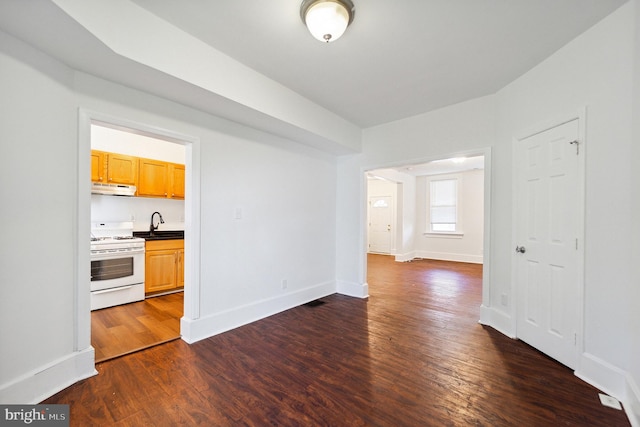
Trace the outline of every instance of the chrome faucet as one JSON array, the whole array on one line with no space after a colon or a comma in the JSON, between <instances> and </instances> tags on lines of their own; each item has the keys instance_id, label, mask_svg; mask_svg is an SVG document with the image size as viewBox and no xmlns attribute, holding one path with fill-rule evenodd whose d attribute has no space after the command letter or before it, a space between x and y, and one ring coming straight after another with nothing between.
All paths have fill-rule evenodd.
<instances>
[{"instance_id":1,"label":"chrome faucet","mask_svg":"<svg viewBox=\"0 0 640 427\"><path fill-rule=\"evenodd\" d=\"M150 230L150 234L153 235L154 231L158 229L159 225L159 224L163 224L164 222L162 215L158 212L156 210L151 216ZM159 217L160 223L159 221L158 225L154 226L154 216L157 214Z\"/></svg>"}]
</instances>

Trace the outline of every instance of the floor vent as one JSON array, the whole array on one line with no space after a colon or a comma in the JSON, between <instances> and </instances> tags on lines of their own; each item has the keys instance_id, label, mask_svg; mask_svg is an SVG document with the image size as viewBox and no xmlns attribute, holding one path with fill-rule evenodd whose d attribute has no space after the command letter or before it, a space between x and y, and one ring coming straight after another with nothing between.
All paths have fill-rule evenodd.
<instances>
[{"instance_id":1,"label":"floor vent","mask_svg":"<svg viewBox=\"0 0 640 427\"><path fill-rule=\"evenodd\" d=\"M314 300L304 304L304 306L311 307L316 307L325 304L325 302L320 300Z\"/></svg>"},{"instance_id":2,"label":"floor vent","mask_svg":"<svg viewBox=\"0 0 640 427\"><path fill-rule=\"evenodd\" d=\"M616 399L610 396L600 393L599 392L599 397L601 402L603 406L605 406L619 410L621 410L622 409L619 401Z\"/></svg>"}]
</instances>

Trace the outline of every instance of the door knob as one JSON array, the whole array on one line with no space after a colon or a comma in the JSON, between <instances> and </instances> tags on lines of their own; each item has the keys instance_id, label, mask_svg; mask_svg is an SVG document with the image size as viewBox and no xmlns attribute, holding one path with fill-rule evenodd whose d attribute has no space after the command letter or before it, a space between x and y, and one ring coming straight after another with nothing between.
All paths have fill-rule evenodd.
<instances>
[{"instance_id":1,"label":"door knob","mask_svg":"<svg viewBox=\"0 0 640 427\"><path fill-rule=\"evenodd\" d=\"M525 247L523 246L516 246L515 251L518 253L522 253L523 255L526 251Z\"/></svg>"}]
</instances>

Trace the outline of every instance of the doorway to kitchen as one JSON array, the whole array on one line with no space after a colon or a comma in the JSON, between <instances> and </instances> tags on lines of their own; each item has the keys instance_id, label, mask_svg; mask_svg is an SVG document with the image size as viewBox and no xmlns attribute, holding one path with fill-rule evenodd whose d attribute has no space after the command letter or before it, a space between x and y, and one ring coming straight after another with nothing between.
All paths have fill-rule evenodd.
<instances>
[{"instance_id":1,"label":"doorway to kitchen","mask_svg":"<svg viewBox=\"0 0 640 427\"><path fill-rule=\"evenodd\" d=\"M95 226L125 230L124 236L107 236L108 241L131 242L143 241L145 246L151 241L155 244L153 254L158 256L153 260L155 287L132 299L95 304L93 291L87 305L87 296L93 288L93 279L78 282L76 322L78 347L86 340L94 347L96 362L105 360L182 337L187 340L181 333L184 318L193 319L198 317L197 271L199 224L199 201L193 196L199 186L199 165L194 152L199 153L199 139L157 127L87 111L81 111L79 147L79 189L78 216L80 228L78 235L78 273L80 278L84 277L85 265L91 264L90 277L94 274L94 256L82 251L84 235L88 241L93 239ZM92 190L96 187L92 164L95 153L118 153L135 159L138 166L141 158L148 170L146 191L150 191L149 182L158 182L157 172L163 166L168 172L166 185L173 184L182 189L148 197L139 197L146 183L136 181L135 197L120 196L122 189L115 189L116 195L107 195L115 185L106 179L97 192ZM114 135L124 136L126 141L111 147L104 145L104 140L112 140ZM114 166L119 173L127 172L127 162L119 162ZM136 262L137 268L146 270L147 258L140 262ZM145 148L143 142L136 150L133 139L152 144ZM136 169L129 172L139 176L140 170ZM125 184L125 190L130 191L132 184ZM171 259L171 269L165 262ZM95 249L92 241L91 254Z\"/></svg>"},{"instance_id":2,"label":"doorway to kitchen","mask_svg":"<svg viewBox=\"0 0 640 427\"><path fill-rule=\"evenodd\" d=\"M185 149L183 145L99 123L91 123L91 234L91 338L96 363L176 339L180 338L180 319L183 313L184 268L184 203Z\"/></svg>"}]
</instances>

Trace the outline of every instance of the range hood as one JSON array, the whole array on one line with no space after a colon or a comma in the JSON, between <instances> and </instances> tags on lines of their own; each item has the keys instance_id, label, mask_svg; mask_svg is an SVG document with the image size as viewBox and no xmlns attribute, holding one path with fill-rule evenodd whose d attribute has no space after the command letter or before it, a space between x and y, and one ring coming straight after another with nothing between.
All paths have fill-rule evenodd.
<instances>
[{"instance_id":1,"label":"range hood","mask_svg":"<svg viewBox=\"0 0 640 427\"><path fill-rule=\"evenodd\" d=\"M91 191L92 194L114 195L117 196L134 196L136 192L136 186L131 185L115 184L107 184L92 182Z\"/></svg>"}]
</instances>

